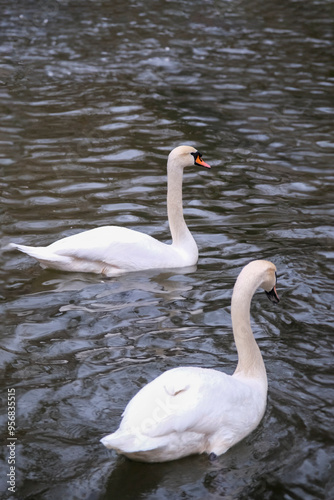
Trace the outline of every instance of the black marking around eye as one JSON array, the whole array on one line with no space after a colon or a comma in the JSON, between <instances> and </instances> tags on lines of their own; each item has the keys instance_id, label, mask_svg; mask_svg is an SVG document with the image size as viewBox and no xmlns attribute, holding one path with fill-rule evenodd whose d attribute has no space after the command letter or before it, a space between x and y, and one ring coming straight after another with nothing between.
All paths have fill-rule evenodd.
<instances>
[{"instance_id":1,"label":"black marking around eye","mask_svg":"<svg viewBox=\"0 0 334 500\"><path fill-rule=\"evenodd\" d=\"M201 160L202 156L202 154L198 151L194 151L196 152L191 152L191 155L195 156L194 157L195 163L198 158L200 158Z\"/></svg>"}]
</instances>

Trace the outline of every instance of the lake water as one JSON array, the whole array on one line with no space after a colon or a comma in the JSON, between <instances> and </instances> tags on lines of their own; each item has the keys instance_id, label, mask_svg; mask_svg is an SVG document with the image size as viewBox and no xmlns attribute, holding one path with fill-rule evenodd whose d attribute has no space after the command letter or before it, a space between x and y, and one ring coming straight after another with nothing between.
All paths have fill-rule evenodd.
<instances>
[{"instance_id":1,"label":"lake water","mask_svg":"<svg viewBox=\"0 0 334 500\"><path fill-rule=\"evenodd\" d=\"M0 474L2 498L33 500L182 499L299 500L334 499L333 232L334 138L333 3L329 0L286 0L263 2L257 0L107 1L35 0L1 3L0 128L2 179L1 246L13 241L30 245L46 245L62 237L98 226L117 224L142 231L166 242L170 240L166 214L166 162L169 151L181 143L198 147L212 170L189 168L184 178L184 207L186 220L198 244L200 256L196 269L131 273L110 280L97 275L42 270L31 258L17 252L2 252L2 330L0 344L1 367L2 433L7 444L7 393L16 389L15 494L8 491L10 448L3 446ZM230 303L232 288L239 271L250 259L267 258L277 265L280 304L273 306L261 292L254 297L251 313L253 328L267 367L269 384L268 407L261 424L252 434L212 464L205 455L156 465L133 463L105 449L98 439L116 429L126 403L143 385L167 369L181 365L210 367L232 373L237 361L231 328Z\"/></svg>"}]
</instances>

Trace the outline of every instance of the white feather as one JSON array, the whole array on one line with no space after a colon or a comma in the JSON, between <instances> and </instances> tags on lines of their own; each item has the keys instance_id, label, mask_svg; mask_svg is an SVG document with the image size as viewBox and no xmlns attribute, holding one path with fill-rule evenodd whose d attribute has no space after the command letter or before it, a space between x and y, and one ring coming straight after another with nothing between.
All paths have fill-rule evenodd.
<instances>
[{"instance_id":1,"label":"white feather","mask_svg":"<svg viewBox=\"0 0 334 500\"><path fill-rule=\"evenodd\" d=\"M173 268L191 266L196 264L198 257L198 251L197 246L183 218L182 197L182 183L183 169L194 164L210 167L203 162L195 149L188 146L179 146L170 153L167 164L168 172L168 181L167 202L168 216L172 237L172 244L166 244L159 241L150 236L134 230L116 226L106 226L90 230L61 239L45 247L33 247L12 243L9 246L27 254L39 261L42 266L65 271L101 273L110 277L124 272L158 268Z\"/></svg>"},{"instance_id":2,"label":"white feather","mask_svg":"<svg viewBox=\"0 0 334 500\"><path fill-rule=\"evenodd\" d=\"M266 373L262 357L251 330L249 316L250 300L257 288L262 287L269 291L275 286L275 266L268 261L253 261L240 273L234 289L232 301L232 316L233 330L239 356L237 369L232 376L216 370L194 367L181 367L167 371L142 388L126 406L119 429L114 433L105 437L100 441L108 448L112 448L132 459L153 462L159 462L176 459L190 454L206 452L220 455L255 429L262 418L266 407L267 385Z\"/></svg>"}]
</instances>

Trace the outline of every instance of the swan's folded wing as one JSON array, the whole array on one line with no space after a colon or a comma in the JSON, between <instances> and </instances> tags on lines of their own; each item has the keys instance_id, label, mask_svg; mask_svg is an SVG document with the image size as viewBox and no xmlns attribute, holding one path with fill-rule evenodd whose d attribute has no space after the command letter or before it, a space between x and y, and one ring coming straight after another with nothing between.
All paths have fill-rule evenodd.
<instances>
[{"instance_id":1,"label":"swan's folded wing","mask_svg":"<svg viewBox=\"0 0 334 500\"><path fill-rule=\"evenodd\" d=\"M124 412L120 429L131 429L138 433L153 437L162 436L174 433L192 432L205 434L218 426L217 417L227 413L233 419L233 408L241 397L236 393L233 379L229 376L218 371L198 368L178 368L166 372L142 389L130 402Z\"/></svg>"},{"instance_id":2,"label":"swan's folded wing","mask_svg":"<svg viewBox=\"0 0 334 500\"><path fill-rule=\"evenodd\" d=\"M101 262L121 268L125 266L131 268L131 261L138 267L144 266L151 253L158 259L162 249L168 246L143 233L125 228L116 226L105 226L76 234L57 241L47 247L49 251L61 256L65 256L77 259Z\"/></svg>"}]
</instances>

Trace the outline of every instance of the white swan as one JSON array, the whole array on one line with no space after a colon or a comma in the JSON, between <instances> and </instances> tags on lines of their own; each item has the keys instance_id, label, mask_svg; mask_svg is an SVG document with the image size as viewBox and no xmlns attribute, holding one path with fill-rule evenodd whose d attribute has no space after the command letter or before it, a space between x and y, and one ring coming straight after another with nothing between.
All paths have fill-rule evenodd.
<instances>
[{"instance_id":1,"label":"white swan","mask_svg":"<svg viewBox=\"0 0 334 500\"><path fill-rule=\"evenodd\" d=\"M267 378L264 363L250 326L250 305L252 297L258 287L262 287L273 302L279 301L276 291L276 267L269 261L257 260L251 262L243 268L234 286L231 309L233 332L239 358L235 372L231 376L217 370L195 367L181 367L169 370L142 388L127 405L119 429L112 434L106 436L100 440L107 448L114 449L132 459L147 462L160 462L172 460L196 453L209 453L211 459L225 452L255 429L265 413L267 394Z\"/></svg>"},{"instance_id":2,"label":"white swan","mask_svg":"<svg viewBox=\"0 0 334 500\"><path fill-rule=\"evenodd\" d=\"M33 247L12 243L9 246L27 254L38 260L42 267L66 271L99 273L109 276L115 276L124 272L158 268L171 268L191 266L196 264L198 259L198 248L184 220L182 202L182 185L183 169L194 164L210 168L208 164L203 161L201 153L192 147L188 146L179 146L169 153L167 165L168 182L167 197L168 220L172 237L172 244L165 244L146 234L133 230L116 226L106 226L90 230L61 239L45 247Z\"/></svg>"}]
</instances>

